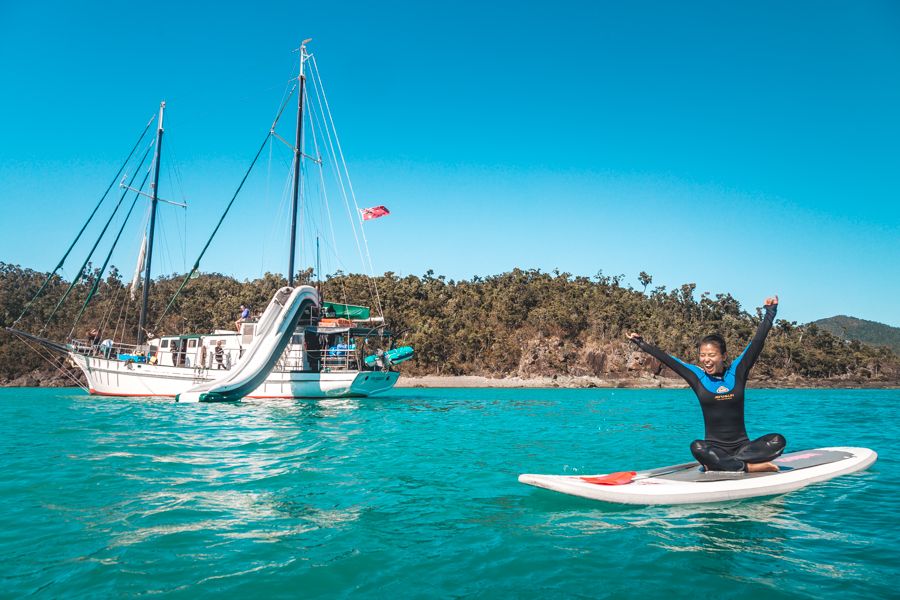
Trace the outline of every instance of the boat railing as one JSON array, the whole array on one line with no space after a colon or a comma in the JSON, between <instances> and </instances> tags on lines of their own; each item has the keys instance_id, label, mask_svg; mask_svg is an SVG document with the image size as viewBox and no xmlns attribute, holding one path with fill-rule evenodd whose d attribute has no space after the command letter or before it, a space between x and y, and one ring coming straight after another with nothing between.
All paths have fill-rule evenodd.
<instances>
[{"instance_id":1,"label":"boat railing","mask_svg":"<svg viewBox=\"0 0 900 600\"><path fill-rule=\"evenodd\" d=\"M323 372L353 370L359 370L359 352L354 348L333 347L321 350L308 351L308 356L310 364L315 369L314 365L318 365L319 371Z\"/></svg>"},{"instance_id":2,"label":"boat railing","mask_svg":"<svg viewBox=\"0 0 900 600\"><path fill-rule=\"evenodd\" d=\"M322 371L334 371L355 369L358 368L357 351L352 349L329 349L324 351L324 355L322 363Z\"/></svg>"},{"instance_id":3,"label":"boat railing","mask_svg":"<svg viewBox=\"0 0 900 600\"><path fill-rule=\"evenodd\" d=\"M289 371L298 371L303 370L303 351L302 346L290 344L286 349L277 366L278 370Z\"/></svg>"},{"instance_id":4,"label":"boat railing","mask_svg":"<svg viewBox=\"0 0 900 600\"><path fill-rule=\"evenodd\" d=\"M115 342L109 339L98 342L87 339L71 339L70 344L72 351L78 354L89 356L101 356L105 358L116 358L123 357L122 360L143 358L143 355L138 353L138 346L134 344L130 344L119 342Z\"/></svg>"}]
</instances>

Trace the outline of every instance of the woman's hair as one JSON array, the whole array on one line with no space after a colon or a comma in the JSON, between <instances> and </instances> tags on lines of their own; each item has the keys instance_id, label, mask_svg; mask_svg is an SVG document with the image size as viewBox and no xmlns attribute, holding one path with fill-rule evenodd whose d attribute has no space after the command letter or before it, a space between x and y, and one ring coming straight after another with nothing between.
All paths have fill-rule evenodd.
<instances>
[{"instance_id":1,"label":"woman's hair","mask_svg":"<svg viewBox=\"0 0 900 600\"><path fill-rule=\"evenodd\" d=\"M717 334L712 334L704 337L699 341L698 346L698 350L702 345L707 344L714 344L718 346L720 351L723 355L726 354L726 344L725 340L721 335Z\"/></svg>"}]
</instances>

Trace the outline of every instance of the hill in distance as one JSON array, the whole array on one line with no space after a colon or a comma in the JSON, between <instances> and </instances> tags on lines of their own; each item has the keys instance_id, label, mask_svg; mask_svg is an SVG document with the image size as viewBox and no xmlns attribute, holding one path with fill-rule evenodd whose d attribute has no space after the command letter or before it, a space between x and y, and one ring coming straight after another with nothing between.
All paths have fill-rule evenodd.
<instances>
[{"instance_id":1,"label":"hill in distance","mask_svg":"<svg viewBox=\"0 0 900 600\"><path fill-rule=\"evenodd\" d=\"M812 323L838 337L848 340L856 340L862 343L877 346L888 346L895 354L900 355L900 328L894 327L880 323L843 315L817 320Z\"/></svg>"}]
</instances>

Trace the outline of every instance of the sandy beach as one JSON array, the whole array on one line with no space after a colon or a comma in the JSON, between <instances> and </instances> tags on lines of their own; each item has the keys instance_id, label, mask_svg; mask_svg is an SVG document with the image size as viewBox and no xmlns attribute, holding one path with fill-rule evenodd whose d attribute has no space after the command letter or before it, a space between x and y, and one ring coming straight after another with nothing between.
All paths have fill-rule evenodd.
<instances>
[{"instance_id":1,"label":"sandy beach","mask_svg":"<svg viewBox=\"0 0 900 600\"><path fill-rule=\"evenodd\" d=\"M395 388L585 388L626 388L641 389L664 388L668 389L687 388L686 384L680 379L653 376L614 378L604 378L581 376L565 376L530 378L511 377L499 378L480 376L444 376L432 375L415 377L402 375L396 384ZM763 388L859 388L890 389L897 388L893 382L882 382L860 381L844 378L813 380L794 377L786 379L760 379L751 383L750 387Z\"/></svg>"},{"instance_id":2,"label":"sandy beach","mask_svg":"<svg viewBox=\"0 0 900 600\"><path fill-rule=\"evenodd\" d=\"M495 378L480 376L444 376L431 375L415 377L402 376L397 383L396 388L681 388L687 386L680 380L652 377L617 378L612 379L592 377L558 376L554 377L524 378L517 377Z\"/></svg>"}]
</instances>

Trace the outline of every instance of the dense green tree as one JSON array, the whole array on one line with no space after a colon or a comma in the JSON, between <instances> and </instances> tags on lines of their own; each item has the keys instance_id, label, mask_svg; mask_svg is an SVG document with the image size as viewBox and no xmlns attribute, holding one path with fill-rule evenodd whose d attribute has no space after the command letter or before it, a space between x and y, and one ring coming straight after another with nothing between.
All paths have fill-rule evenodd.
<instances>
[{"instance_id":1,"label":"dense green tree","mask_svg":"<svg viewBox=\"0 0 900 600\"><path fill-rule=\"evenodd\" d=\"M623 276L578 277L564 272L515 269L498 275L454 281L428 271L422 276L400 277L390 272L375 278L337 272L320 283L327 300L371 306L375 315L383 314L389 329L401 335L397 343L415 346L416 358L401 367L409 374L482 375L579 375L622 376L661 371L653 361L634 363L635 350L623 335L633 330L674 354L691 358L698 338L712 332L722 333L734 355L749 341L759 321L759 311L745 311L731 295L702 293L697 299L695 284L690 283L670 291L660 285L645 294L653 279L643 271L639 276L643 291L621 286ZM73 328L73 324L99 272L91 268L50 320L50 314L70 283L56 276L19 322L15 321L47 275L0 262L0 328L11 326L60 341L82 336L96 326L104 336L131 342L135 339L139 300L132 300L129 286L114 267L98 285L96 294ZM777 379L793 378L895 385L900 379L900 359L888 349L842 340L820 327L778 320L754 373L757 377ZM257 279L241 282L222 274L202 273L189 283L164 316L163 312L184 276L163 276L151 282L148 327L154 333L201 332L232 328L240 304L248 305L255 314L263 311L276 290L287 283L283 276L268 273ZM50 372L41 358L4 331L0 333L0 383L40 368ZM298 283L311 282L312 270L298 273Z\"/></svg>"},{"instance_id":2,"label":"dense green tree","mask_svg":"<svg viewBox=\"0 0 900 600\"><path fill-rule=\"evenodd\" d=\"M642 292L645 293L648 286L651 284L653 279L651 275L644 271L639 272L639 281L643 288Z\"/></svg>"}]
</instances>

